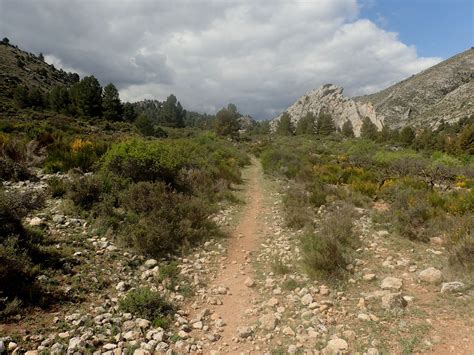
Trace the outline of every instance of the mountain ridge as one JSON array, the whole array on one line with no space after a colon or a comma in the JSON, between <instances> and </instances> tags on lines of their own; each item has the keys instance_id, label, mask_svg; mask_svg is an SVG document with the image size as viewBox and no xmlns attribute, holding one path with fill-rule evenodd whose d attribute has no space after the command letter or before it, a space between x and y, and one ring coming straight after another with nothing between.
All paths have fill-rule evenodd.
<instances>
[{"instance_id":1,"label":"mountain ridge","mask_svg":"<svg viewBox=\"0 0 474 355\"><path fill-rule=\"evenodd\" d=\"M287 109L294 125L309 112L318 115L322 112L331 114L337 127L341 128L345 121L351 121L356 135L360 135L360 128L365 117L369 117L379 130L385 125L393 129L398 129L408 126L418 127L427 126L435 127L443 121L451 123L474 114L474 98L472 94L474 90L474 49L471 48L391 86L376 93L351 98L343 95L343 88L332 84L326 84L303 95ZM275 127L282 114L272 119L272 127Z\"/></svg>"}]
</instances>

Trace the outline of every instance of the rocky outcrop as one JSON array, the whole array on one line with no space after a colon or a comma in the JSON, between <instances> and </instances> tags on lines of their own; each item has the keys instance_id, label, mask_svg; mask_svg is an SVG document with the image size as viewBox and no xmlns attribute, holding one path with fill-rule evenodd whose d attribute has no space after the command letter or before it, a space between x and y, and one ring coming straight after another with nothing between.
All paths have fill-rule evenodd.
<instances>
[{"instance_id":1,"label":"rocky outcrop","mask_svg":"<svg viewBox=\"0 0 474 355\"><path fill-rule=\"evenodd\" d=\"M384 124L391 128L398 129L408 126L419 127L436 127L441 121L453 123L466 116L474 115L474 50L472 48L379 92L369 95L351 98L346 97L342 94L343 88L331 84L327 84L302 96L291 106L287 110L295 124L310 111L318 116L322 112L331 114L337 127L341 127L347 120L351 121L356 135L359 136L363 118L368 116L380 130ZM272 127L275 128L281 115L272 120Z\"/></svg>"},{"instance_id":2,"label":"rocky outcrop","mask_svg":"<svg viewBox=\"0 0 474 355\"><path fill-rule=\"evenodd\" d=\"M319 88L308 93L300 98L291 106L287 110L295 126L300 119L310 112L317 116L322 113L330 114L333 118L337 127L341 127L347 121L351 121L354 131L357 136L360 134L360 129L362 125L362 121L364 117L369 117L374 124L381 130L384 122L378 118L371 103L364 103L355 101L343 95L343 88L332 84L326 84ZM275 127L281 116L281 115L272 121L272 125Z\"/></svg>"},{"instance_id":3,"label":"rocky outcrop","mask_svg":"<svg viewBox=\"0 0 474 355\"><path fill-rule=\"evenodd\" d=\"M450 122L457 122L460 118L474 114L474 49L471 48L411 77L377 93L354 98L357 103L373 104L377 117L392 128L400 128L408 125L415 126L437 126L441 121Z\"/></svg>"}]
</instances>

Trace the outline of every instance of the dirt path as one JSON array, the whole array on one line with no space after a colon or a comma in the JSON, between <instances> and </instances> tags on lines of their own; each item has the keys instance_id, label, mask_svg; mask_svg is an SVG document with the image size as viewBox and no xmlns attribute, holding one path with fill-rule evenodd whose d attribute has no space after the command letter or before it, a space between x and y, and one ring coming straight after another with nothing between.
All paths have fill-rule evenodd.
<instances>
[{"instance_id":1,"label":"dirt path","mask_svg":"<svg viewBox=\"0 0 474 355\"><path fill-rule=\"evenodd\" d=\"M223 351L235 352L236 350L243 351L247 350L247 344L235 344L239 327L252 325L255 321L255 317L248 312L257 295L253 288L244 284L249 277L253 278L253 268L251 264L251 256L258 246L260 237L264 234L265 223L262 223L265 209L262 183L263 177L262 169L259 161L253 157L252 164L245 173L245 204L241 217L230 238L226 256L221 265L221 270L214 281L210 284L208 289L227 288L227 294L218 296L222 299L222 305L210 307L215 318L219 317L226 323L214 348Z\"/></svg>"}]
</instances>

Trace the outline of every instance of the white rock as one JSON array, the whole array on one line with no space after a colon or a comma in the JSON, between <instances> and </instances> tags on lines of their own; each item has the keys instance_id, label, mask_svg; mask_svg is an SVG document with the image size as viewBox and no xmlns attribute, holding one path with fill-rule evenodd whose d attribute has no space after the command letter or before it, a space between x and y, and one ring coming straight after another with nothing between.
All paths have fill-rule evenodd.
<instances>
[{"instance_id":1,"label":"white rock","mask_svg":"<svg viewBox=\"0 0 474 355\"><path fill-rule=\"evenodd\" d=\"M253 333L253 329L251 327L247 326L242 326L237 328L237 333L240 338L246 338L250 337Z\"/></svg>"},{"instance_id":2,"label":"white rock","mask_svg":"<svg viewBox=\"0 0 474 355\"><path fill-rule=\"evenodd\" d=\"M112 343L108 343L104 345L103 348L103 349L108 351L117 348L117 345Z\"/></svg>"},{"instance_id":3,"label":"white rock","mask_svg":"<svg viewBox=\"0 0 474 355\"><path fill-rule=\"evenodd\" d=\"M116 286L116 290L122 292L126 291L127 287L126 283L124 281L120 281Z\"/></svg>"},{"instance_id":4,"label":"white rock","mask_svg":"<svg viewBox=\"0 0 474 355\"><path fill-rule=\"evenodd\" d=\"M277 298L273 297L268 300L267 304L269 307L273 307L279 304L279 302Z\"/></svg>"},{"instance_id":5,"label":"white rock","mask_svg":"<svg viewBox=\"0 0 474 355\"><path fill-rule=\"evenodd\" d=\"M139 328L146 329L150 327L151 323L151 322L146 319L137 318L135 322L135 323Z\"/></svg>"},{"instance_id":6,"label":"white rock","mask_svg":"<svg viewBox=\"0 0 474 355\"><path fill-rule=\"evenodd\" d=\"M450 282L442 283L441 289L441 293L449 292L453 292L463 288L465 287L465 284L461 282L457 281L452 281L454 282Z\"/></svg>"},{"instance_id":7,"label":"white rock","mask_svg":"<svg viewBox=\"0 0 474 355\"><path fill-rule=\"evenodd\" d=\"M18 343L13 342L9 342L8 345L8 351L11 352L16 349L18 345L16 344Z\"/></svg>"},{"instance_id":8,"label":"white rock","mask_svg":"<svg viewBox=\"0 0 474 355\"><path fill-rule=\"evenodd\" d=\"M371 320L370 316L364 313L359 313L361 314L358 314L357 318L360 320L365 321L369 321Z\"/></svg>"},{"instance_id":9,"label":"white rock","mask_svg":"<svg viewBox=\"0 0 474 355\"><path fill-rule=\"evenodd\" d=\"M140 337L140 333L139 333L135 331L131 330L132 331L129 331L124 334L123 333L123 338L128 341L134 340L138 340Z\"/></svg>"},{"instance_id":10,"label":"white rock","mask_svg":"<svg viewBox=\"0 0 474 355\"><path fill-rule=\"evenodd\" d=\"M244 281L244 285L248 287L253 287L255 284L254 280L249 277Z\"/></svg>"},{"instance_id":11,"label":"white rock","mask_svg":"<svg viewBox=\"0 0 474 355\"><path fill-rule=\"evenodd\" d=\"M59 355L64 353L64 346L60 343L56 343L51 347L50 351L51 355Z\"/></svg>"},{"instance_id":12,"label":"white rock","mask_svg":"<svg viewBox=\"0 0 474 355\"><path fill-rule=\"evenodd\" d=\"M133 355L151 355L151 352L147 350L143 349L136 349L133 353Z\"/></svg>"},{"instance_id":13,"label":"white rock","mask_svg":"<svg viewBox=\"0 0 474 355\"><path fill-rule=\"evenodd\" d=\"M30 219L29 224L31 226L38 226L42 224L43 222L44 221L40 218L38 217L34 217Z\"/></svg>"},{"instance_id":14,"label":"white rock","mask_svg":"<svg viewBox=\"0 0 474 355\"><path fill-rule=\"evenodd\" d=\"M367 281L371 281L376 279L376 274L370 273L368 274L363 275L363 280Z\"/></svg>"},{"instance_id":15,"label":"white rock","mask_svg":"<svg viewBox=\"0 0 474 355\"><path fill-rule=\"evenodd\" d=\"M292 328L288 326L283 329L283 334L287 335L288 336L294 336L296 335Z\"/></svg>"},{"instance_id":16,"label":"white rock","mask_svg":"<svg viewBox=\"0 0 474 355\"><path fill-rule=\"evenodd\" d=\"M83 340L79 337L74 337L69 340L68 351L68 353L71 352L81 351L84 348L85 344L84 340Z\"/></svg>"},{"instance_id":17,"label":"white rock","mask_svg":"<svg viewBox=\"0 0 474 355\"><path fill-rule=\"evenodd\" d=\"M433 267L430 267L420 272L418 275L419 280L426 283L438 285L437 284L441 283L443 276L441 271Z\"/></svg>"},{"instance_id":18,"label":"white rock","mask_svg":"<svg viewBox=\"0 0 474 355\"><path fill-rule=\"evenodd\" d=\"M403 283L402 279L397 278L393 277L388 277L384 278L381 284L381 288L385 290L389 290L389 289L393 290L397 290L397 291L401 289L403 285Z\"/></svg>"},{"instance_id":19,"label":"white rock","mask_svg":"<svg viewBox=\"0 0 474 355\"><path fill-rule=\"evenodd\" d=\"M147 269L151 269L158 265L158 261L154 259L149 259L145 261L144 265Z\"/></svg>"},{"instance_id":20,"label":"white rock","mask_svg":"<svg viewBox=\"0 0 474 355\"><path fill-rule=\"evenodd\" d=\"M311 294L308 293L301 298L301 303L304 305L308 305L312 303L313 302L313 298Z\"/></svg>"},{"instance_id":21,"label":"white rock","mask_svg":"<svg viewBox=\"0 0 474 355\"><path fill-rule=\"evenodd\" d=\"M276 317L272 314L271 313L269 314L263 315L259 320L262 328L266 330L271 331L275 329L277 322L277 321Z\"/></svg>"},{"instance_id":22,"label":"white rock","mask_svg":"<svg viewBox=\"0 0 474 355\"><path fill-rule=\"evenodd\" d=\"M201 321L199 321L194 323L193 322L192 327L195 329L203 329L203 322Z\"/></svg>"},{"instance_id":23,"label":"white rock","mask_svg":"<svg viewBox=\"0 0 474 355\"><path fill-rule=\"evenodd\" d=\"M342 354L342 353L347 351L348 347L348 345L346 341L340 338L336 338L329 340L329 341L326 346L323 350L322 353L326 355L338 354Z\"/></svg>"},{"instance_id":24,"label":"white rock","mask_svg":"<svg viewBox=\"0 0 474 355\"><path fill-rule=\"evenodd\" d=\"M407 306L407 301L402 297L401 293L389 293L389 294L382 296L381 300L382 308L387 309L399 308L403 308Z\"/></svg>"}]
</instances>

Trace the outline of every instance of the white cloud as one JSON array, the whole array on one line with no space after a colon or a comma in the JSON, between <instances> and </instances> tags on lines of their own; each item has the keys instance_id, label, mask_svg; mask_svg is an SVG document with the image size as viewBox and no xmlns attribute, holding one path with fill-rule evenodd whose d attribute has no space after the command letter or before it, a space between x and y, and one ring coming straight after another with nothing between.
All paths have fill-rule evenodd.
<instances>
[{"instance_id":1,"label":"white cloud","mask_svg":"<svg viewBox=\"0 0 474 355\"><path fill-rule=\"evenodd\" d=\"M370 1L342 0L298 1L257 1L253 0L225 1L168 1L136 0L110 1L14 0L0 0L0 31L25 49L45 53L60 65L96 75L103 83L114 82L119 88L123 98L129 100L155 97L161 99L174 92L186 107L193 110L213 112L231 101L243 112L262 118L268 118L278 113L307 91L328 82L344 86L348 94L360 94L374 92L438 62L441 58L419 58L416 49L403 44L395 33L387 32L369 20L358 18L360 6L370 6Z\"/></svg>"}]
</instances>

